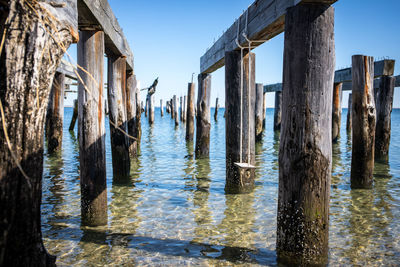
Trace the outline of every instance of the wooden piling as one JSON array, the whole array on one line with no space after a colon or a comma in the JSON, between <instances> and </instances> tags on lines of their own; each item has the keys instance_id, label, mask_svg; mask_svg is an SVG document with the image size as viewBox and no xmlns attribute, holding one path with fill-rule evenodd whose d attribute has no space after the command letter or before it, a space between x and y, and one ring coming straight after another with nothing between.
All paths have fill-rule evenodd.
<instances>
[{"instance_id":1,"label":"wooden piling","mask_svg":"<svg viewBox=\"0 0 400 267\"><path fill-rule=\"evenodd\" d=\"M141 103L140 108L142 114L144 111L144 103L142 100Z\"/></svg>"},{"instance_id":2,"label":"wooden piling","mask_svg":"<svg viewBox=\"0 0 400 267\"><path fill-rule=\"evenodd\" d=\"M194 102L195 98L195 84L193 83L188 83L188 91L187 112L186 131L186 141L193 141L194 135L194 128L195 108Z\"/></svg>"},{"instance_id":3,"label":"wooden piling","mask_svg":"<svg viewBox=\"0 0 400 267\"><path fill-rule=\"evenodd\" d=\"M211 84L211 74L198 74L198 81L199 82L198 89L197 108L196 121L196 139L195 154L196 158L209 157L210 135L210 129L211 125L210 118L210 106Z\"/></svg>"},{"instance_id":4,"label":"wooden piling","mask_svg":"<svg viewBox=\"0 0 400 267\"><path fill-rule=\"evenodd\" d=\"M275 92L275 99L274 118L274 131L280 131L281 129L282 111L282 92Z\"/></svg>"},{"instance_id":5,"label":"wooden piling","mask_svg":"<svg viewBox=\"0 0 400 267\"><path fill-rule=\"evenodd\" d=\"M388 159L389 150L391 134L391 116L393 104L393 100L395 83L396 79L390 76L383 76L381 79L380 85L377 91L377 97L375 98L376 104L376 113L377 113L375 145L375 159Z\"/></svg>"},{"instance_id":6,"label":"wooden piling","mask_svg":"<svg viewBox=\"0 0 400 267\"><path fill-rule=\"evenodd\" d=\"M352 117L351 113L352 109L352 95L351 93L349 94L348 105L347 118L347 122L346 126L347 132L351 132L352 128Z\"/></svg>"},{"instance_id":7,"label":"wooden piling","mask_svg":"<svg viewBox=\"0 0 400 267\"><path fill-rule=\"evenodd\" d=\"M137 124L137 114L138 110L137 108L136 91L138 90L137 85L136 76L131 72L127 72L126 93L126 104L127 120L128 134L133 137L138 137L136 132L137 128L136 122ZM132 158L137 157L137 140L132 138L128 138L129 146L129 153Z\"/></svg>"},{"instance_id":8,"label":"wooden piling","mask_svg":"<svg viewBox=\"0 0 400 267\"><path fill-rule=\"evenodd\" d=\"M136 116L136 128L134 137L136 137L137 145L137 151L139 154L141 139L142 132L141 129L141 121L142 109L143 101L140 100L140 89L138 84L137 84L135 93L136 95L136 111L137 109Z\"/></svg>"},{"instance_id":9,"label":"wooden piling","mask_svg":"<svg viewBox=\"0 0 400 267\"><path fill-rule=\"evenodd\" d=\"M266 93L263 93L263 130L265 130L266 116L266 110L267 106L266 99Z\"/></svg>"},{"instance_id":10,"label":"wooden piling","mask_svg":"<svg viewBox=\"0 0 400 267\"><path fill-rule=\"evenodd\" d=\"M374 62L373 57L358 55L352 56L352 144L351 179L351 188L372 188L373 182L375 143L376 109L375 109L373 84L374 80Z\"/></svg>"},{"instance_id":11,"label":"wooden piling","mask_svg":"<svg viewBox=\"0 0 400 267\"><path fill-rule=\"evenodd\" d=\"M78 117L78 101L77 99L72 103L74 103L73 114L70 124L69 129L69 131L73 131L75 126L76 121Z\"/></svg>"},{"instance_id":12,"label":"wooden piling","mask_svg":"<svg viewBox=\"0 0 400 267\"><path fill-rule=\"evenodd\" d=\"M154 93L153 95L149 95L148 98L149 118L149 123L151 126L154 122L154 115L155 103L154 96L155 98Z\"/></svg>"},{"instance_id":13,"label":"wooden piling","mask_svg":"<svg viewBox=\"0 0 400 267\"><path fill-rule=\"evenodd\" d=\"M160 99L160 114L162 118L164 116L163 103L162 99Z\"/></svg>"},{"instance_id":14,"label":"wooden piling","mask_svg":"<svg viewBox=\"0 0 400 267\"><path fill-rule=\"evenodd\" d=\"M263 84L257 83L255 89L255 135L256 141L260 141L262 140L263 132L263 119L264 113L263 115L264 99L263 100L264 92Z\"/></svg>"},{"instance_id":15,"label":"wooden piling","mask_svg":"<svg viewBox=\"0 0 400 267\"><path fill-rule=\"evenodd\" d=\"M173 99L174 112L175 126L178 126L179 125L179 121L178 106L176 94L175 96L174 94Z\"/></svg>"},{"instance_id":16,"label":"wooden piling","mask_svg":"<svg viewBox=\"0 0 400 267\"><path fill-rule=\"evenodd\" d=\"M46 132L47 136L48 152L51 153L58 150L62 149L63 122L64 114L64 95L65 79L65 75L60 73L56 73L54 77L49 99L49 101L46 118Z\"/></svg>"},{"instance_id":17,"label":"wooden piling","mask_svg":"<svg viewBox=\"0 0 400 267\"><path fill-rule=\"evenodd\" d=\"M145 117L149 116L148 115L148 111L149 101L149 97L150 96L146 95L145 106L145 110L144 108L145 112Z\"/></svg>"},{"instance_id":18,"label":"wooden piling","mask_svg":"<svg viewBox=\"0 0 400 267\"><path fill-rule=\"evenodd\" d=\"M186 95L184 95L183 98L183 118L182 120L185 124L187 115L187 107L186 109L187 103L186 105L187 99Z\"/></svg>"},{"instance_id":19,"label":"wooden piling","mask_svg":"<svg viewBox=\"0 0 400 267\"><path fill-rule=\"evenodd\" d=\"M227 111L225 123L226 127L226 178L225 193L243 193L250 192L254 187L255 169L243 169L238 167L235 163L248 163L255 165L255 75L255 54L246 54L243 58L243 90L241 87L241 62L242 60L240 51L225 52L225 106ZM251 56L251 65L248 63Z\"/></svg>"},{"instance_id":20,"label":"wooden piling","mask_svg":"<svg viewBox=\"0 0 400 267\"><path fill-rule=\"evenodd\" d=\"M104 32L100 31L80 31L80 37L77 48L78 52L78 64L89 73L79 70L79 74L83 82L78 84L78 111L79 109L78 123L80 155L80 173L81 195L81 208L82 224L90 226L107 225L107 201L106 178L105 136L105 114L102 105L104 100L103 95L104 41Z\"/></svg>"},{"instance_id":21,"label":"wooden piling","mask_svg":"<svg viewBox=\"0 0 400 267\"><path fill-rule=\"evenodd\" d=\"M171 110L171 119L174 119L175 113L175 109L174 105L175 105L173 97L170 101L171 105L170 104Z\"/></svg>"},{"instance_id":22,"label":"wooden piling","mask_svg":"<svg viewBox=\"0 0 400 267\"><path fill-rule=\"evenodd\" d=\"M330 184L331 178L332 154L331 122L332 118L332 87L334 78L335 58L334 27L334 8L324 4L315 3L311 4L300 4L294 7L288 8L285 20L285 36L281 136L279 156L279 186L277 232L277 254L279 262L289 265L311 265L326 264L328 257Z\"/></svg>"},{"instance_id":23,"label":"wooden piling","mask_svg":"<svg viewBox=\"0 0 400 267\"><path fill-rule=\"evenodd\" d=\"M106 99L104 99L104 105L105 115L107 116L109 112L108 111L108 103Z\"/></svg>"},{"instance_id":24,"label":"wooden piling","mask_svg":"<svg viewBox=\"0 0 400 267\"><path fill-rule=\"evenodd\" d=\"M341 116L342 112L342 83L335 83L333 87L333 100L332 107L333 105L332 112L332 140L335 144L337 142L340 135Z\"/></svg>"},{"instance_id":25,"label":"wooden piling","mask_svg":"<svg viewBox=\"0 0 400 267\"><path fill-rule=\"evenodd\" d=\"M180 115L180 121L183 121L183 100L181 95L180 100L180 109L179 107Z\"/></svg>"},{"instance_id":26,"label":"wooden piling","mask_svg":"<svg viewBox=\"0 0 400 267\"><path fill-rule=\"evenodd\" d=\"M111 147L113 171L113 181L117 183L122 182L126 182L129 178L130 168L129 145L128 136L121 131L127 132L126 107L126 88L125 90L126 82L126 57L109 57L108 62L108 91L109 113L110 127Z\"/></svg>"},{"instance_id":27,"label":"wooden piling","mask_svg":"<svg viewBox=\"0 0 400 267\"><path fill-rule=\"evenodd\" d=\"M218 121L218 113L219 105L218 101L219 103L219 99L217 96L215 105L214 120L217 121Z\"/></svg>"}]
</instances>

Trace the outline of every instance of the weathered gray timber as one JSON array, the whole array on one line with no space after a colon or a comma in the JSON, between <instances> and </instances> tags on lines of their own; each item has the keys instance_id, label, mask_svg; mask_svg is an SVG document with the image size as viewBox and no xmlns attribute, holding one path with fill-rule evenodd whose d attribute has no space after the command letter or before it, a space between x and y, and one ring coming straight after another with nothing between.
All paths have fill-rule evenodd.
<instances>
[{"instance_id":1,"label":"weathered gray timber","mask_svg":"<svg viewBox=\"0 0 400 267\"><path fill-rule=\"evenodd\" d=\"M275 94L275 99L274 118L274 131L280 131L281 127L282 113L282 92L280 91L276 91Z\"/></svg>"},{"instance_id":2,"label":"weathered gray timber","mask_svg":"<svg viewBox=\"0 0 400 267\"><path fill-rule=\"evenodd\" d=\"M260 141L262 140L263 132L263 119L264 113L263 115L264 99L263 84L257 83L255 87L255 95L253 95L255 98L255 135L256 141Z\"/></svg>"},{"instance_id":3,"label":"weathered gray timber","mask_svg":"<svg viewBox=\"0 0 400 267\"><path fill-rule=\"evenodd\" d=\"M375 78L383 76L392 76L394 73L394 69L395 61L393 60L383 60L375 62L374 63L374 76ZM334 83L338 83L349 82L353 81L352 78L352 68L348 68L340 70L339 70L335 72L335 76Z\"/></svg>"},{"instance_id":4,"label":"weathered gray timber","mask_svg":"<svg viewBox=\"0 0 400 267\"><path fill-rule=\"evenodd\" d=\"M255 168L243 169L239 167L234 163L248 163L255 166L255 93L255 54L251 53L247 53L243 58L243 88L241 88L241 64L242 60L240 51L233 51L225 53L225 106L227 111L225 120L226 130L226 178L225 193L244 193L252 191L254 187Z\"/></svg>"},{"instance_id":5,"label":"weathered gray timber","mask_svg":"<svg viewBox=\"0 0 400 267\"><path fill-rule=\"evenodd\" d=\"M80 153L80 174L81 196L81 213L83 225L94 226L107 225L107 201L106 178L105 134L105 112L102 106L104 102L103 91L104 47L104 33L101 31L80 31L80 39L78 43L78 64L87 71L90 75L79 69L79 75L84 83L79 82L78 89L78 109L79 113L78 120L79 143Z\"/></svg>"},{"instance_id":6,"label":"weathered gray timber","mask_svg":"<svg viewBox=\"0 0 400 267\"><path fill-rule=\"evenodd\" d=\"M352 114L351 116L352 112L352 95L350 92L349 96L348 103L347 120L346 127L347 132L351 132L352 128Z\"/></svg>"},{"instance_id":7,"label":"weathered gray timber","mask_svg":"<svg viewBox=\"0 0 400 267\"><path fill-rule=\"evenodd\" d=\"M332 115L332 88L334 76L335 58L334 27L334 8L323 4L301 4L287 10L285 29L285 42L284 53L282 115L281 137L279 155L279 188L277 230L277 255L280 262L288 264L301 265L326 264L328 257L330 184L331 179L332 153L331 125Z\"/></svg>"},{"instance_id":8,"label":"weathered gray timber","mask_svg":"<svg viewBox=\"0 0 400 267\"><path fill-rule=\"evenodd\" d=\"M333 91L332 112L332 141L336 143L340 134L341 117L342 111L342 83L335 83L333 87Z\"/></svg>"},{"instance_id":9,"label":"weathered gray timber","mask_svg":"<svg viewBox=\"0 0 400 267\"><path fill-rule=\"evenodd\" d=\"M180 108L179 106L180 116L179 114L180 118L180 121L183 121L183 100L181 95L180 100Z\"/></svg>"},{"instance_id":10,"label":"weathered gray timber","mask_svg":"<svg viewBox=\"0 0 400 267\"><path fill-rule=\"evenodd\" d=\"M148 110L149 114L149 123L151 126L154 122L154 115L155 117L154 111L155 107L154 96L155 98L154 94L150 94L152 95L148 95L148 106L149 112Z\"/></svg>"},{"instance_id":11,"label":"weathered gray timber","mask_svg":"<svg viewBox=\"0 0 400 267\"><path fill-rule=\"evenodd\" d=\"M174 105L174 101L172 97L170 101L171 113L171 119L174 119L175 114Z\"/></svg>"},{"instance_id":12,"label":"weathered gray timber","mask_svg":"<svg viewBox=\"0 0 400 267\"><path fill-rule=\"evenodd\" d=\"M132 136L136 138L137 144L137 151L139 152L140 145L142 132L141 129L141 121L142 109L143 101L140 101L140 90L138 85L135 87L137 87L135 92L136 96L136 130L134 135Z\"/></svg>"},{"instance_id":13,"label":"weathered gray timber","mask_svg":"<svg viewBox=\"0 0 400 267\"><path fill-rule=\"evenodd\" d=\"M267 109L266 95L267 94L263 93L263 130L265 130L266 116L266 107Z\"/></svg>"},{"instance_id":14,"label":"weathered gray timber","mask_svg":"<svg viewBox=\"0 0 400 267\"><path fill-rule=\"evenodd\" d=\"M214 120L217 121L218 121L218 113L219 105L218 100L219 102L219 98L217 96L215 105Z\"/></svg>"},{"instance_id":15,"label":"weathered gray timber","mask_svg":"<svg viewBox=\"0 0 400 267\"><path fill-rule=\"evenodd\" d=\"M121 131L127 132L126 101L126 57L108 57L108 89L109 115L110 127L111 149L112 155L113 177L113 181L117 183L122 182L126 182L129 178L130 169L129 146L129 141L127 135Z\"/></svg>"},{"instance_id":16,"label":"weathered gray timber","mask_svg":"<svg viewBox=\"0 0 400 267\"><path fill-rule=\"evenodd\" d=\"M44 121L54 75L64 53L63 48L59 47L57 43L62 43L67 50L71 42L76 42L78 37L76 1L66 0L64 6L55 8L47 1L28 1L35 12L22 0L0 1L0 32L5 33L4 40L0 54L0 99L4 117L0 119L1 123L6 125L6 131L0 129L0 266L54 266L56 258L47 253L42 241L41 222L41 214L40 210L42 195L43 152ZM52 17L52 27L42 24L40 19ZM10 148L6 140L5 132L8 133Z\"/></svg>"},{"instance_id":17,"label":"weathered gray timber","mask_svg":"<svg viewBox=\"0 0 400 267\"><path fill-rule=\"evenodd\" d=\"M63 125L64 111L64 99L65 75L57 72L54 77L49 99L48 107L47 111L46 120L46 133L48 149L49 154L62 148Z\"/></svg>"},{"instance_id":18,"label":"weathered gray timber","mask_svg":"<svg viewBox=\"0 0 400 267\"><path fill-rule=\"evenodd\" d=\"M352 89L352 150L351 173L351 188L372 188L373 182L375 143L376 112L375 108L373 83L374 71L373 57L359 55L355 55L352 58L353 91Z\"/></svg>"},{"instance_id":19,"label":"weathered gray timber","mask_svg":"<svg viewBox=\"0 0 400 267\"><path fill-rule=\"evenodd\" d=\"M147 93L145 103L145 109L144 107L145 113L145 117L149 116L148 115L148 110L149 100L149 96Z\"/></svg>"},{"instance_id":20,"label":"weathered gray timber","mask_svg":"<svg viewBox=\"0 0 400 267\"><path fill-rule=\"evenodd\" d=\"M238 24L240 29L239 42L242 46L248 46L246 39L242 34L247 27L247 35L249 40L268 40L284 31L285 17L287 8L291 7L304 2L323 3L333 3L337 0L265 0L263 1L255 1L239 18L214 44L200 59L200 69L201 73L210 73L225 65L224 60L225 52L228 51L237 50L238 46L236 43ZM254 47L261 45L263 42L256 42L251 44ZM248 25L246 25L246 20L248 21Z\"/></svg>"},{"instance_id":21,"label":"weathered gray timber","mask_svg":"<svg viewBox=\"0 0 400 267\"><path fill-rule=\"evenodd\" d=\"M187 106L186 102L187 104L187 98L185 94L183 97L183 116L182 120L185 124L186 121L187 113Z\"/></svg>"},{"instance_id":22,"label":"weathered gray timber","mask_svg":"<svg viewBox=\"0 0 400 267\"><path fill-rule=\"evenodd\" d=\"M117 55L122 55L126 56L127 65L126 69L129 71L133 71L134 67L133 58L133 54L125 37L116 17L115 16L107 0L78 0L79 25L79 29L84 30L90 29L103 30L105 34L105 51L108 56Z\"/></svg>"},{"instance_id":23,"label":"weathered gray timber","mask_svg":"<svg viewBox=\"0 0 400 267\"><path fill-rule=\"evenodd\" d=\"M136 93L139 88L137 88L137 84L136 75L134 75L132 71L128 71L126 79L126 101L127 123L127 131L130 136L137 138L137 111L138 113L137 104L137 98L136 100L137 93ZM137 140L129 137L129 153L132 159L133 158L137 157Z\"/></svg>"},{"instance_id":24,"label":"weathered gray timber","mask_svg":"<svg viewBox=\"0 0 400 267\"><path fill-rule=\"evenodd\" d=\"M74 105L73 111L73 115L70 123L69 130L69 131L73 131L75 126L76 121L78 117L78 101L77 99L73 101Z\"/></svg>"},{"instance_id":25,"label":"weathered gray timber","mask_svg":"<svg viewBox=\"0 0 400 267\"><path fill-rule=\"evenodd\" d=\"M104 105L105 115L107 116L109 112L108 109L108 104L107 99L104 99Z\"/></svg>"},{"instance_id":26,"label":"weathered gray timber","mask_svg":"<svg viewBox=\"0 0 400 267\"><path fill-rule=\"evenodd\" d=\"M211 122L210 119L210 106L211 84L211 74L198 74L198 94L197 103L196 126L196 137L195 154L196 158L209 157L210 135Z\"/></svg>"},{"instance_id":27,"label":"weathered gray timber","mask_svg":"<svg viewBox=\"0 0 400 267\"><path fill-rule=\"evenodd\" d=\"M395 87L400 87L400 75L395 77L396 81L395 83Z\"/></svg>"},{"instance_id":28,"label":"weathered gray timber","mask_svg":"<svg viewBox=\"0 0 400 267\"><path fill-rule=\"evenodd\" d=\"M65 60L61 60L61 62L57 69L57 72L65 75L65 77L71 79L75 81L78 81L78 79L74 70L73 66L66 61Z\"/></svg>"},{"instance_id":29,"label":"weathered gray timber","mask_svg":"<svg viewBox=\"0 0 400 267\"><path fill-rule=\"evenodd\" d=\"M160 114L162 118L164 116L163 103L162 99L160 99Z\"/></svg>"},{"instance_id":30,"label":"weathered gray timber","mask_svg":"<svg viewBox=\"0 0 400 267\"><path fill-rule=\"evenodd\" d=\"M178 109L177 98L175 94L173 97L173 107L174 105L173 111L174 109L174 114L175 126L178 126L179 124Z\"/></svg>"},{"instance_id":31,"label":"weathered gray timber","mask_svg":"<svg viewBox=\"0 0 400 267\"><path fill-rule=\"evenodd\" d=\"M376 104L376 125L375 148L375 159L388 159L389 150L391 133L391 116L393 104L393 100L395 83L395 78L388 76L383 76L381 79L381 85L377 92L377 97L375 98Z\"/></svg>"},{"instance_id":32,"label":"weathered gray timber","mask_svg":"<svg viewBox=\"0 0 400 267\"><path fill-rule=\"evenodd\" d=\"M188 90L187 97L188 95L187 108L187 112L186 131L186 141L188 141L192 142L194 137L194 127L195 107L194 103L195 97L195 84L193 83L188 83Z\"/></svg>"},{"instance_id":33,"label":"weathered gray timber","mask_svg":"<svg viewBox=\"0 0 400 267\"><path fill-rule=\"evenodd\" d=\"M374 62L374 66L378 69L375 69L374 76L375 80L374 81L374 88L379 88L380 84L380 77L393 75L394 71L394 66L395 60L382 60ZM335 73L335 83L342 83L342 91L352 91L351 72L351 68L347 68L345 69L337 70ZM276 83L278 84L264 85L264 92L266 93L271 92L282 91L282 83ZM396 81L398 85L395 86L400 86L400 76L396 76Z\"/></svg>"}]
</instances>

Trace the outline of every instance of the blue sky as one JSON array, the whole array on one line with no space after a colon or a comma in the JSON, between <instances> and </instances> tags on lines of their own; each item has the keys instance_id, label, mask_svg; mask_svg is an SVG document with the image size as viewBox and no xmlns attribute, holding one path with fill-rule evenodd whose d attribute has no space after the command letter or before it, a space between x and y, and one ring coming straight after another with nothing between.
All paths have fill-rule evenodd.
<instances>
[{"instance_id":1,"label":"blue sky","mask_svg":"<svg viewBox=\"0 0 400 267\"><path fill-rule=\"evenodd\" d=\"M122 28L134 54L135 73L143 88L149 86L158 75L160 80L157 88L156 105L161 97L164 101L171 98L173 94L182 95L187 91L187 83L191 81L192 73L196 73L196 81L200 66L200 58L211 45L235 20L254 0L210 0L192 1L174 0L168 1L162 0L144 1L108 0ZM389 57L396 60L397 64L395 75L400 75L400 18L399 14L400 6L400 0L340 0L334 4L335 12L336 69L347 67L351 66L351 56L355 54L362 54L373 56L376 60ZM281 34L273 39L254 50L256 54L256 82L265 84L282 82L283 35ZM220 97L220 103L224 104L224 67L213 73L211 102L214 107L215 97ZM394 106L400 109L400 88L396 88ZM274 107L274 94L267 94L267 107ZM343 106L347 106L348 93L344 93ZM71 50L76 49L74 45Z\"/></svg>"}]
</instances>

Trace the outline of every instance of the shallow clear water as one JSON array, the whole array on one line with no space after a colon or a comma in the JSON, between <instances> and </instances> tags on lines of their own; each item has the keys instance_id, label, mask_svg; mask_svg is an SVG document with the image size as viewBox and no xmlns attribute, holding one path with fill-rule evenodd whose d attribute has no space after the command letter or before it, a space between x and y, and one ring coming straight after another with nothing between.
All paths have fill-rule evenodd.
<instances>
[{"instance_id":1,"label":"shallow clear water","mask_svg":"<svg viewBox=\"0 0 400 267\"><path fill-rule=\"evenodd\" d=\"M267 109L266 129L262 143L256 145L258 171L254 193L243 195L224 195L225 175L225 123L223 117L224 110L220 108L218 122L212 122L209 160L194 160L193 155L193 145L185 143L185 129L181 124L177 129L168 114L162 118L157 108L154 126L150 127L143 115L141 154L137 160L132 161L131 180L127 185L113 184L108 121L106 143L107 164L108 226L89 228L80 226L79 150L76 135L67 132L73 109L66 107L62 151L55 155L45 155L43 187L42 222L43 238L50 253L57 256L58 266L80 265L96 266L113 265L136 266L155 265L184 266L277 265L275 249L276 235L276 217L278 186L278 164L279 136L273 133L273 109ZM347 110L343 109L341 139L333 148L333 169L330 217L330 265L379 265L383 266L398 265L400 261L400 145L400 110L394 110L392 116L392 137L389 164L376 163L374 190L350 190L351 140L345 129Z\"/></svg>"}]
</instances>

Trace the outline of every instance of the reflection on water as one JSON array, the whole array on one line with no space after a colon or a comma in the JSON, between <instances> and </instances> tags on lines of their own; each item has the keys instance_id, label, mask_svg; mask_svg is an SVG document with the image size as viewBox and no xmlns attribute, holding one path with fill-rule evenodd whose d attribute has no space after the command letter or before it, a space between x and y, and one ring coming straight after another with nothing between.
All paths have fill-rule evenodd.
<instances>
[{"instance_id":1,"label":"reflection on water","mask_svg":"<svg viewBox=\"0 0 400 267\"><path fill-rule=\"evenodd\" d=\"M267 109L266 130L262 141L256 144L256 188L251 194L239 195L224 195L225 175L225 129L222 109L217 123L212 119L210 147L210 159L195 160L193 156L193 143L185 142L185 124L176 127L168 115L161 118L156 108L155 125L149 126L146 119L141 120L143 133L140 157L131 161L131 178L123 183L113 183L109 137L106 144L107 166L108 225L94 228L80 226L79 149L76 137L64 128L63 149L58 153L45 156L42 214L43 237L49 252L57 256L57 265L79 265L102 266L106 265L125 266L167 265L172 266L230 266L239 265L264 266L277 265L275 252L278 175L279 132L273 132L273 109ZM397 265L400 257L400 204L400 134L400 112L395 110L392 117L394 121L389 163L377 162L374 175L375 185L372 190L350 190L351 136L345 130L346 121L342 121L340 141L333 148L330 230L330 265ZM72 109L66 108L65 113L66 127L71 118ZM346 118L346 109L341 117ZM109 130L106 121L107 135Z\"/></svg>"}]
</instances>

